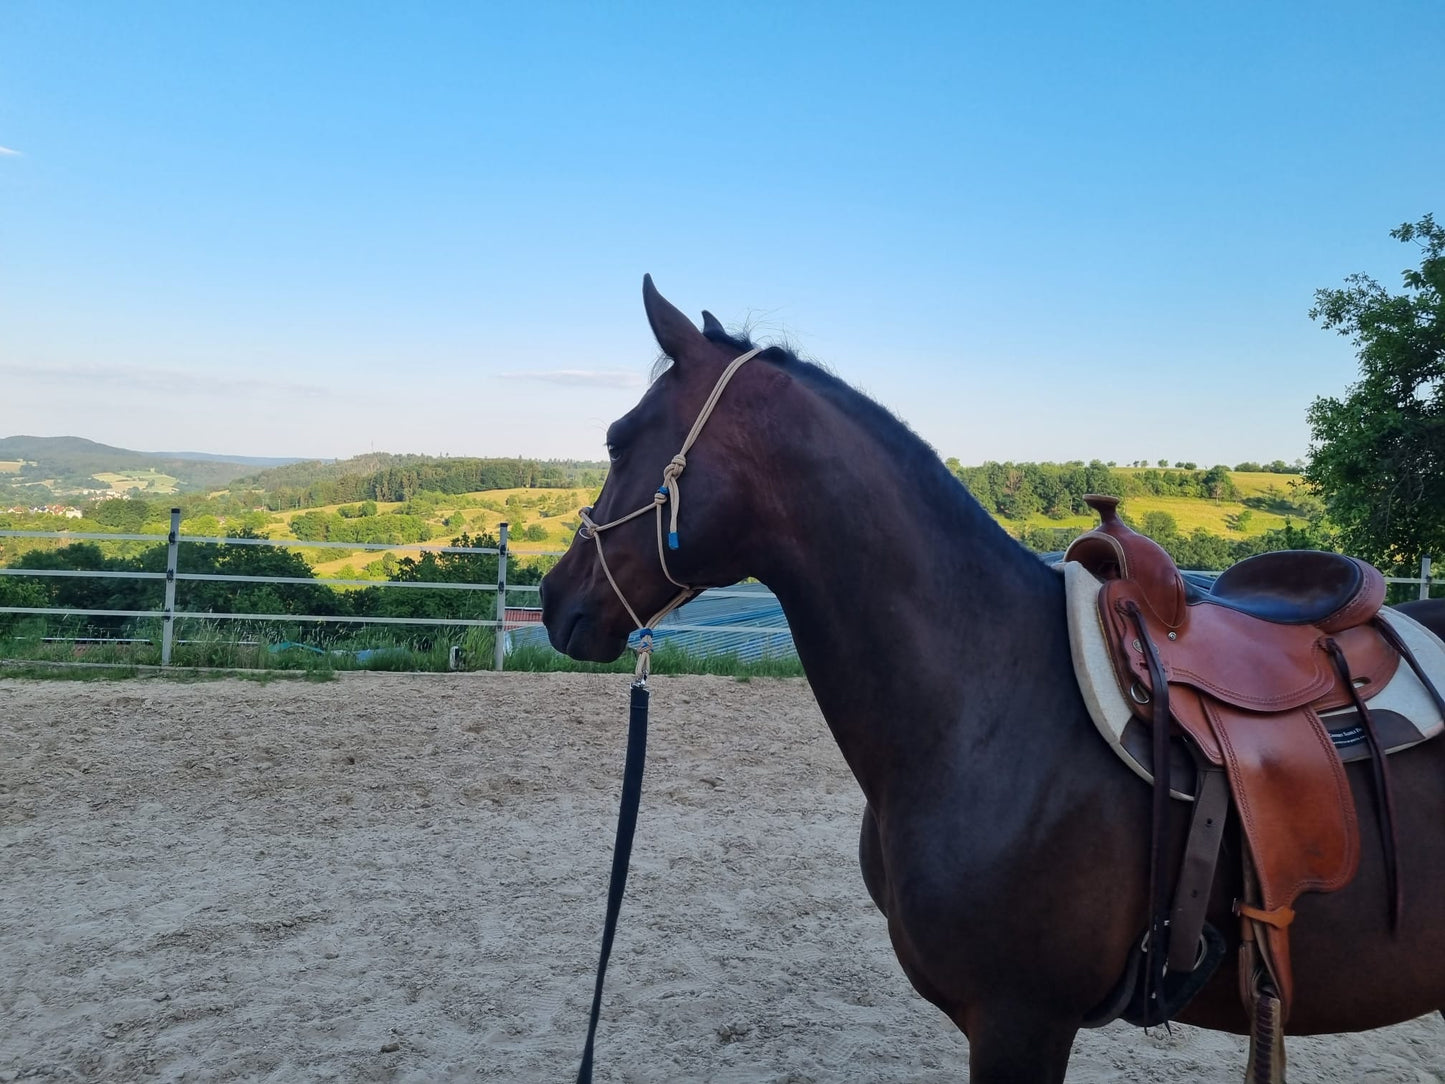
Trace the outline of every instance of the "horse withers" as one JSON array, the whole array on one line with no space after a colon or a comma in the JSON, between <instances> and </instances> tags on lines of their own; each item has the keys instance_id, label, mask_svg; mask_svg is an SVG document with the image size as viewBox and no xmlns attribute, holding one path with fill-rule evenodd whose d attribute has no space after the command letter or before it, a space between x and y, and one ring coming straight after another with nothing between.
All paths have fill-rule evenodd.
<instances>
[{"instance_id":1,"label":"horse withers","mask_svg":"<svg viewBox=\"0 0 1445 1084\"><path fill-rule=\"evenodd\" d=\"M699 590L755 576L778 595L819 707L866 800L859 848L864 883L885 918L897 957L911 984L967 1034L972 1082L1062 1082L1076 1032L1114 991L1148 918L1150 792L1097 735L1073 676L1061 578L993 523L928 446L887 411L821 369L779 348L761 349L728 334L708 313L700 330L645 281L643 300L655 337L671 364L606 435L612 469L589 519L607 532L584 531L542 583L543 618L554 646L579 660L615 660L634 628ZM1445 739L1391 757L1398 866L1407 906L1392 932L1368 765L1347 766L1364 846L1354 881L1335 893L1301 897L1292 931L1297 996L1286 1029L1293 1034L1356 1031L1399 1022L1445 1007ZM1177 1019L1216 1030L1248 1032L1235 959L1239 927L1230 906L1244 894L1238 860L1221 862L1207 917L1229 942L1223 964ZM1240 835L1231 827L1223 846L1237 857Z\"/></svg>"}]
</instances>

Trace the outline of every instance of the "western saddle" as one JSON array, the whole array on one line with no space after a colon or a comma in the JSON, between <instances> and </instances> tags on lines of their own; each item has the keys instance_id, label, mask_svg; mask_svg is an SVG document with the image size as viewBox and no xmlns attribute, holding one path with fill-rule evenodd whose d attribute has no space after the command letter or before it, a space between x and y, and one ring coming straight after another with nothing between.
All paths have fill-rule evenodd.
<instances>
[{"instance_id":1,"label":"western saddle","mask_svg":"<svg viewBox=\"0 0 1445 1084\"><path fill-rule=\"evenodd\" d=\"M1387 872L1391 923L1397 924L1400 904L1392 805L1383 753L1366 701L1387 683L1404 657L1444 714L1445 703L1388 623L1376 618L1385 596L1384 578L1373 566L1355 558L1315 551L1270 552L1242 561L1220 575L1209 594L1190 593L1173 560L1157 543L1129 528L1117 515L1118 498L1091 494L1084 499L1100 515L1100 526L1076 539L1064 555L1099 578L1098 614L1118 682L1136 716L1153 727L1153 789L1150 925L1143 944L1143 1007L1134 1022L1163 1023L1209 978L1207 972L1189 984L1184 1000L1166 998L1167 979L1200 971L1205 913L1231 797L1244 841L1244 895L1233 908L1241 920L1240 983L1251 1022L1251 1065L1268 1080L1283 1072L1282 1034L1295 992L1288 943L1294 903L1302 892L1332 892L1351 882L1359 865L1360 843L1354 803L1341 759L1320 717L1321 713L1354 706L1369 744ZM1168 886L1169 750L1170 736L1183 734L1198 769L1191 826L1172 901ZM1212 971L1224 949L1216 933L1218 953L1205 970Z\"/></svg>"}]
</instances>

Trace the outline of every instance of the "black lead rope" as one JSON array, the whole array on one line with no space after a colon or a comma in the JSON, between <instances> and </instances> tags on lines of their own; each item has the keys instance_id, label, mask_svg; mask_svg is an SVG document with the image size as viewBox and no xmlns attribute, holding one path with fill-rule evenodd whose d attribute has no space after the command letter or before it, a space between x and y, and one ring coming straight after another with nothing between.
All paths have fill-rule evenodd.
<instances>
[{"instance_id":1,"label":"black lead rope","mask_svg":"<svg viewBox=\"0 0 1445 1084\"><path fill-rule=\"evenodd\" d=\"M629 728L618 821L600 956L586 1041L577 1079L578 1084L591 1084L595 1034L598 1023L605 975L624 894L639 806L646 750L648 711L650 692L643 678L631 686Z\"/></svg>"}]
</instances>

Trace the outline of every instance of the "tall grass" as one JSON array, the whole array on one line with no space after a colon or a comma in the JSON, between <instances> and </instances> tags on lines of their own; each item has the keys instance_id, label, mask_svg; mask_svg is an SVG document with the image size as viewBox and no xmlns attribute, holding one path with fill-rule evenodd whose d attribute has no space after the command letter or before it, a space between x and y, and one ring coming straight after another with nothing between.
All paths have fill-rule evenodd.
<instances>
[{"instance_id":1,"label":"tall grass","mask_svg":"<svg viewBox=\"0 0 1445 1084\"><path fill-rule=\"evenodd\" d=\"M489 670L494 667L494 629L426 627L400 634L393 628L308 627L299 622L285 625L191 620L177 623L170 666L178 673L254 671L259 674L291 674L322 679L344 671L431 672ZM28 618L0 631L0 660L6 661L5 676L55 676L64 663L85 674L131 672L160 666L162 634L159 619L137 622L122 634L95 629L77 620ZM651 669L656 674L711 674L740 678L802 676L801 665L794 656L745 661L734 654L697 655L666 644L654 653ZM513 671L631 673L636 659L630 650L612 664L580 663L544 645L520 645L505 656L504 669Z\"/></svg>"},{"instance_id":2,"label":"tall grass","mask_svg":"<svg viewBox=\"0 0 1445 1084\"><path fill-rule=\"evenodd\" d=\"M744 661L734 653L705 655L695 655L670 645L663 645L655 650L651 663L651 671L656 674L709 674L742 678L763 677L803 677L802 665L796 657L778 657ZM505 666L506 670L546 672L631 673L635 667L635 655L626 651L621 658L609 663L593 663L577 661L550 648L524 644L506 656Z\"/></svg>"}]
</instances>

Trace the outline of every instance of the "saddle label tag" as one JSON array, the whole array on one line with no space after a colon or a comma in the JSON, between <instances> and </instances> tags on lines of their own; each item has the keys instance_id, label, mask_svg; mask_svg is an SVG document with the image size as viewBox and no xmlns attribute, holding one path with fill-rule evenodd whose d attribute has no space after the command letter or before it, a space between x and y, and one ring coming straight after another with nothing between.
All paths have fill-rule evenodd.
<instances>
[{"instance_id":1,"label":"saddle label tag","mask_svg":"<svg viewBox=\"0 0 1445 1084\"><path fill-rule=\"evenodd\" d=\"M1329 736L1336 749L1345 749L1364 741L1366 733L1362 725L1353 725L1342 729L1329 731Z\"/></svg>"}]
</instances>

